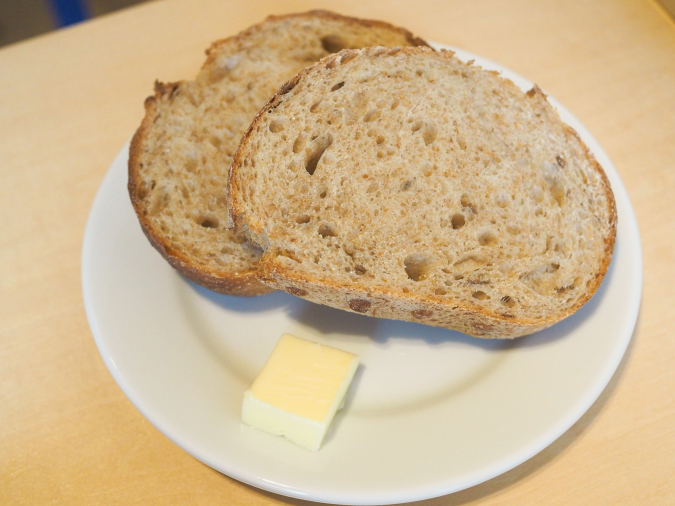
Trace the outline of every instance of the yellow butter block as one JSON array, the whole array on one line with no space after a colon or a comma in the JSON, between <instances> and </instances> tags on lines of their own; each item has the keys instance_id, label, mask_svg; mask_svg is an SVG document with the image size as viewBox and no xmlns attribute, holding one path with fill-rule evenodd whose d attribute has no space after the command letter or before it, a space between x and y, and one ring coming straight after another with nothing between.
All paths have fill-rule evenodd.
<instances>
[{"instance_id":1,"label":"yellow butter block","mask_svg":"<svg viewBox=\"0 0 675 506\"><path fill-rule=\"evenodd\" d=\"M245 392L242 410L242 422L274 435L282 435L291 441L312 451L318 450L337 410L341 407L346 393L360 361L356 355L328 346L302 339L285 333L280 339L264 367L249 390Z\"/></svg>"}]
</instances>

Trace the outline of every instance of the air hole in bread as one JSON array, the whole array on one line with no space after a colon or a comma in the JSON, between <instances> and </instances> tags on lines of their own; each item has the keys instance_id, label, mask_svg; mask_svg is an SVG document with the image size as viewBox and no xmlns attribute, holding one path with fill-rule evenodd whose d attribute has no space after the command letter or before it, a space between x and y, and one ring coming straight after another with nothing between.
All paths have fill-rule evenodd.
<instances>
[{"instance_id":1,"label":"air hole in bread","mask_svg":"<svg viewBox=\"0 0 675 506\"><path fill-rule=\"evenodd\" d=\"M197 166L197 163L196 159L192 156L188 156L184 164L184 169L188 172L193 173Z\"/></svg>"},{"instance_id":2,"label":"air hole in bread","mask_svg":"<svg viewBox=\"0 0 675 506\"><path fill-rule=\"evenodd\" d=\"M437 126L427 123L422 130L422 136L426 147L432 143L436 140L438 133Z\"/></svg>"},{"instance_id":3,"label":"air hole in bread","mask_svg":"<svg viewBox=\"0 0 675 506\"><path fill-rule=\"evenodd\" d=\"M269 130L273 133L277 133L283 130L284 129L284 125L285 119L283 118L274 118L269 124Z\"/></svg>"},{"instance_id":4,"label":"air hole in bread","mask_svg":"<svg viewBox=\"0 0 675 506\"><path fill-rule=\"evenodd\" d=\"M137 190L137 195L140 200L144 200L148 194L148 190L147 185L143 182L141 182L138 187Z\"/></svg>"},{"instance_id":5,"label":"air hole in bread","mask_svg":"<svg viewBox=\"0 0 675 506\"><path fill-rule=\"evenodd\" d=\"M300 260L295 252L291 250L283 250L278 253L279 258L280 257L288 258L296 262L301 263L301 260Z\"/></svg>"},{"instance_id":6,"label":"air hole in bread","mask_svg":"<svg viewBox=\"0 0 675 506\"><path fill-rule=\"evenodd\" d=\"M155 216L161 212L166 208L170 201L170 195L165 188L162 188L155 193L153 201L148 211L149 216Z\"/></svg>"},{"instance_id":7,"label":"air hole in bread","mask_svg":"<svg viewBox=\"0 0 675 506\"><path fill-rule=\"evenodd\" d=\"M435 294L438 295L446 295L447 293L447 291L442 288L438 288L435 290Z\"/></svg>"},{"instance_id":8,"label":"air hole in bread","mask_svg":"<svg viewBox=\"0 0 675 506\"><path fill-rule=\"evenodd\" d=\"M305 224L310 222L311 221L311 217L310 216L306 214L303 214L296 217L296 223L301 224Z\"/></svg>"},{"instance_id":9,"label":"air hole in bread","mask_svg":"<svg viewBox=\"0 0 675 506\"><path fill-rule=\"evenodd\" d=\"M500 298L500 302L505 306L511 308L515 306L516 304L516 300L511 297L507 295Z\"/></svg>"},{"instance_id":10,"label":"air hole in bread","mask_svg":"<svg viewBox=\"0 0 675 506\"><path fill-rule=\"evenodd\" d=\"M491 231L482 231L478 237L478 241L481 246L493 247L497 245L498 241L497 236Z\"/></svg>"},{"instance_id":11,"label":"air hole in bread","mask_svg":"<svg viewBox=\"0 0 675 506\"><path fill-rule=\"evenodd\" d=\"M463 214L459 213L455 213L452 217L451 220L452 228L456 230L462 228L465 224L465 218Z\"/></svg>"},{"instance_id":12,"label":"air hole in bread","mask_svg":"<svg viewBox=\"0 0 675 506\"><path fill-rule=\"evenodd\" d=\"M559 155L557 156L556 157L556 161L560 168L564 168L566 166L566 162L564 158L560 155Z\"/></svg>"},{"instance_id":13,"label":"air hole in bread","mask_svg":"<svg viewBox=\"0 0 675 506\"><path fill-rule=\"evenodd\" d=\"M548 185L551 195L560 207L565 203L565 187L559 176L560 167L558 163L553 163L545 162L542 166L543 177Z\"/></svg>"},{"instance_id":14,"label":"air hole in bread","mask_svg":"<svg viewBox=\"0 0 675 506\"><path fill-rule=\"evenodd\" d=\"M497 195L496 200L496 204L501 208L505 208L509 205L511 200L509 196L509 195L506 194L502 192Z\"/></svg>"},{"instance_id":15,"label":"air hole in bread","mask_svg":"<svg viewBox=\"0 0 675 506\"><path fill-rule=\"evenodd\" d=\"M317 137L306 157L306 162L305 166L307 171L310 175L313 175L321 158L326 150L332 143L333 139L330 134L324 134L323 136Z\"/></svg>"},{"instance_id":16,"label":"air hole in bread","mask_svg":"<svg viewBox=\"0 0 675 506\"><path fill-rule=\"evenodd\" d=\"M433 271L435 262L433 258L427 255L419 253L414 253L407 256L404 260L405 271L409 279L416 281L422 281L428 277Z\"/></svg>"},{"instance_id":17,"label":"air hole in bread","mask_svg":"<svg viewBox=\"0 0 675 506\"><path fill-rule=\"evenodd\" d=\"M349 61L354 58L359 54L358 51L354 50L346 50L340 57L340 63L343 64Z\"/></svg>"},{"instance_id":18,"label":"air hole in bread","mask_svg":"<svg viewBox=\"0 0 675 506\"><path fill-rule=\"evenodd\" d=\"M366 269L362 265L358 264L354 267L354 272L358 275L360 276L365 274L366 273Z\"/></svg>"},{"instance_id":19,"label":"air hole in bread","mask_svg":"<svg viewBox=\"0 0 675 506\"><path fill-rule=\"evenodd\" d=\"M413 187L414 183L414 179L409 179L402 182L400 187L401 191L405 191L409 190Z\"/></svg>"},{"instance_id":20,"label":"air hole in bread","mask_svg":"<svg viewBox=\"0 0 675 506\"><path fill-rule=\"evenodd\" d=\"M560 268L560 264L554 263L541 265L530 271L520 275L518 279L541 295L553 295L555 291L560 285L560 276L557 272Z\"/></svg>"},{"instance_id":21,"label":"air hole in bread","mask_svg":"<svg viewBox=\"0 0 675 506\"><path fill-rule=\"evenodd\" d=\"M320 107L322 102L323 102L323 98L321 98L314 102L310 108L310 112L314 113L318 111Z\"/></svg>"},{"instance_id":22,"label":"air hole in bread","mask_svg":"<svg viewBox=\"0 0 675 506\"><path fill-rule=\"evenodd\" d=\"M337 232L334 227L330 224L324 223L319 226L318 230L318 234L322 237L335 237L337 236Z\"/></svg>"},{"instance_id":23,"label":"air hole in bread","mask_svg":"<svg viewBox=\"0 0 675 506\"><path fill-rule=\"evenodd\" d=\"M297 84L297 82L293 80L287 82L279 89L278 94L280 95L284 95L290 92ZM276 106L274 107L276 107L281 104L281 101L279 100Z\"/></svg>"},{"instance_id":24,"label":"air hole in bread","mask_svg":"<svg viewBox=\"0 0 675 506\"><path fill-rule=\"evenodd\" d=\"M557 179L553 179L555 180L549 181L549 186L551 194L554 199L558 204L561 208L565 202L565 190L563 184Z\"/></svg>"},{"instance_id":25,"label":"air hole in bread","mask_svg":"<svg viewBox=\"0 0 675 506\"><path fill-rule=\"evenodd\" d=\"M214 135L212 135L209 139L209 142L215 147L219 149L222 143L222 140Z\"/></svg>"},{"instance_id":26,"label":"air hole in bread","mask_svg":"<svg viewBox=\"0 0 675 506\"><path fill-rule=\"evenodd\" d=\"M438 167L430 165L432 164L427 162L422 167L421 171L424 176L428 177L432 175L434 170Z\"/></svg>"},{"instance_id":27,"label":"air hole in bread","mask_svg":"<svg viewBox=\"0 0 675 506\"><path fill-rule=\"evenodd\" d=\"M293 152L297 154L301 152L305 146L305 138L303 134L299 134L295 141L294 140L293 148Z\"/></svg>"},{"instance_id":28,"label":"air hole in bread","mask_svg":"<svg viewBox=\"0 0 675 506\"><path fill-rule=\"evenodd\" d=\"M368 192L366 193L372 193L376 192L379 188L379 183L377 182L371 182L366 191Z\"/></svg>"},{"instance_id":29,"label":"air hole in bread","mask_svg":"<svg viewBox=\"0 0 675 506\"><path fill-rule=\"evenodd\" d=\"M371 109L364 115L363 120L365 122L371 122L376 120L380 117L381 111L378 109Z\"/></svg>"},{"instance_id":30,"label":"air hole in bread","mask_svg":"<svg viewBox=\"0 0 675 506\"><path fill-rule=\"evenodd\" d=\"M331 88L331 92L336 91L342 88L345 84L345 83L346 82L342 81L336 84Z\"/></svg>"},{"instance_id":31,"label":"air hole in bread","mask_svg":"<svg viewBox=\"0 0 675 506\"><path fill-rule=\"evenodd\" d=\"M321 38L321 44L324 50L330 53L336 53L348 47L347 43L339 35L335 34L331 34Z\"/></svg>"},{"instance_id":32,"label":"air hole in bread","mask_svg":"<svg viewBox=\"0 0 675 506\"><path fill-rule=\"evenodd\" d=\"M479 290L472 293L472 297L473 297L479 300L485 300L490 298L488 294L483 291L481 291Z\"/></svg>"},{"instance_id":33,"label":"air hole in bread","mask_svg":"<svg viewBox=\"0 0 675 506\"><path fill-rule=\"evenodd\" d=\"M219 223L216 217L205 217L200 221L200 225L205 228L217 228Z\"/></svg>"},{"instance_id":34,"label":"air hole in bread","mask_svg":"<svg viewBox=\"0 0 675 506\"><path fill-rule=\"evenodd\" d=\"M466 273L474 271L478 269L485 264L485 260L479 256L471 254L464 257L457 261L454 265L456 270L460 270L459 274ZM455 279L461 279L460 277Z\"/></svg>"}]
</instances>

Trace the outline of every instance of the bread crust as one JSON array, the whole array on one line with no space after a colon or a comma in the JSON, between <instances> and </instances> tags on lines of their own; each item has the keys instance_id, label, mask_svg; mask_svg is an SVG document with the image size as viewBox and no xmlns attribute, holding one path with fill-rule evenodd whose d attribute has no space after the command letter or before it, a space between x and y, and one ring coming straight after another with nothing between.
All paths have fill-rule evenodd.
<instances>
[{"instance_id":1,"label":"bread crust","mask_svg":"<svg viewBox=\"0 0 675 506\"><path fill-rule=\"evenodd\" d=\"M411 46L432 47L423 39L416 36L404 28L393 25L384 21L359 18L341 15L327 10L316 9L304 12L281 15L270 15L261 23L252 26L233 36L216 41L205 51L207 59L202 67L206 67L212 63L214 55L219 46L246 39L257 32L264 30L265 24L286 19L313 19L317 18L338 21L342 23L359 25L368 28L379 28L402 35Z\"/></svg>"},{"instance_id":2,"label":"bread crust","mask_svg":"<svg viewBox=\"0 0 675 506\"><path fill-rule=\"evenodd\" d=\"M252 262L247 269L222 268L214 269L196 259L185 251L172 246L168 236L154 224L144 211L141 174L143 170L141 159L143 147L157 112L158 102L164 99L169 99L184 85L185 81L162 83L158 81L155 84L155 93L144 101L145 115L131 142L128 166L128 189L131 201L139 220L142 230L155 249L182 275L200 285L223 294L246 296L255 296L270 292L274 289L260 281L256 275L256 265ZM315 10L306 12L279 16L269 16L266 20L243 31L236 35L215 42L206 50L207 58L202 68L206 68L213 64L219 49L224 46L239 47L249 39L267 29L267 25L287 19L319 19L334 20L346 24L352 24L367 27L378 27L401 35L412 45L429 46L426 42L414 36L408 31L381 21L367 20L342 16L328 11ZM226 177L228 168L224 167L223 172Z\"/></svg>"},{"instance_id":3,"label":"bread crust","mask_svg":"<svg viewBox=\"0 0 675 506\"><path fill-rule=\"evenodd\" d=\"M604 243L604 253L600 265L582 297L563 311L536 319L519 317L509 317L489 312L477 304L458 299L449 300L416 292L402 293L393 288L389 290L379 288L365 289L353 284L336 282L330 279L318 279L306 276L288 267L276 256L264 254L259 264L258 275L266 284L314 302L352 312L383 318L418 322L452 329L480 338L515 338L545 329L571 315L588 302L599 287L610 264L616 237L617 217L616 206L609 181L603 170L575 130L558 119L564 126L567 136L576 138L583 147L585 156L600 177L602 189L609 205L608 231ZM272 99L262 108L242 138L230 169L228 192L228 227L244 232L251 240L256 241L267 251L268 246L262 225L248 216L242 203L242 183L239 173L249 141L266 114L280 104L291 90L316 68L334 65L341 60L351 60L357 52L350 50L344 50L336 55L328 56L316 64L302 71L282 86ZM546 95L536 86L526 94L531 98L546 101ZM398 48L391 51L416 52L420 49ZM452 51L442 51L444 57L453 58Z\"/></svg>"}]
</instances>

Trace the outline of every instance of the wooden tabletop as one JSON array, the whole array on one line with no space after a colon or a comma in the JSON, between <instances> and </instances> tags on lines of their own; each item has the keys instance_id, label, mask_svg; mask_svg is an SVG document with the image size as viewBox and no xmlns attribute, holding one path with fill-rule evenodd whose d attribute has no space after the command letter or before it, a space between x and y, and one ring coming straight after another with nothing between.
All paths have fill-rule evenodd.
<instances>
[{"instance_id":1,"label":"wooden tabletop","mask_svg":"<svg viewBox=\"0 0 675 506\"><path fill-rule=\"evenodd\" d=\"M595 404L569 431L538 455L514 469L481 485L422 503L437 505L522 505L675 504L675 30L675 23L656 1L644 0L512 0L460 0L302 1L169 0L153 2L0 50L0 504L146 504L310 504L257 490L214 471L178 448L142 417L117 386L98 353L84 311L80 274L84 227L95 194L113 158L138 125L155 78L168 81L195 77L209 42L237 32L271 14L322 7L357 16L383 19L406 27L426 39L460 47L497 62L529 78L561 102L584 123L608 153L627 188L638 219L644 255L644 282L640 317L629 348L614 377Z\"/></svg>"}]
</instances>

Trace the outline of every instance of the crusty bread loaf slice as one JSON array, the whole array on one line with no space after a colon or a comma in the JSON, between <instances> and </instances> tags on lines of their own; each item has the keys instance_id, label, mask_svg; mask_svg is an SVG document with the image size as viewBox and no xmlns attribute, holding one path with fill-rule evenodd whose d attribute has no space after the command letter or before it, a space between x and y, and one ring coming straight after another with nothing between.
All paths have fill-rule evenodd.
<instances>
[{"instance_id":1,"label":"crusty bread loaf slice","mask_svg":"<svg viewBox=\"0 0 675 506\"><path fill-rule=\"evenodd\" d=\"M256 265L261 256L261 249L226 229L226 187L228 170L240 138L259 110L281 85L302 69L329 54L344 48L355 48L375 45L400 46L426 44L405 30L382 22L350 18L324 11L311 12L270 18L233 37L214 43L207 52L208 57L196 80L166 84L156 83L154 95L145 101L146 115L131 144L129 164L129 193L143 230L156 249L179 271L188 278L218 292L240 295L256 295L270 291L255 276Z\"/></svg>"},{"instance_id":2,"label":"crusty bread loaf slice","mask_svg":"<svg viewBox=\"0 0 675 506\"><path fill-rule=\"evenodd\" d=\"M451 52L434 52L425 48L370 49L342 51L305 70L283 86L258 115L243 138L232 165L228 190L230 226L235 226L265 250L257 271L266 284L319 303L372 316L420 322L487 338L511 338L537 331L560 321L588 301L600 284L612 256L616 227L615 203L606 175L573 129L563 123L537 86L526 93L496 73L457 60Z\"/></svg>"}]
</instances>

